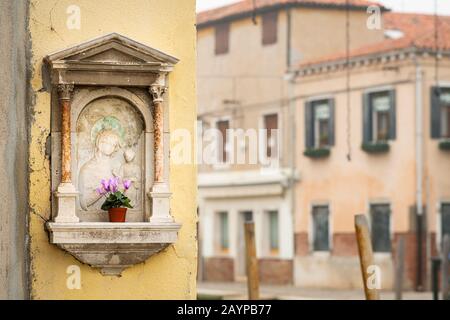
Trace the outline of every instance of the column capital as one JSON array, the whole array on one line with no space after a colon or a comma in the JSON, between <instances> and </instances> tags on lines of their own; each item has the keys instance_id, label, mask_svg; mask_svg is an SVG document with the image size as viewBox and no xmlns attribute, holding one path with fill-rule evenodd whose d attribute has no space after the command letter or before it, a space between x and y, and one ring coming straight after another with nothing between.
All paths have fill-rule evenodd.
<instances>
[{"instance_id":1,"label":"column capital","mask_svg":"<svg viewBox=\"0 0 450 320\"><path fill-rule=\"evenodd\" d=\"M153 103L159 102L163 102L163 96L166 92L167 91L167 87L163 85L159 84L152 84L149 89L149 91L152 96Z\"/></svg>"},{"instance_id":2,"label":"column capital","mask_svg":"<svg viewBox=\"0 0 450 320\"><path fill-rule=\"evenodd\" d=\"M152 95L153 103L160 102L164 101L163 100L163 96L166 92L167 91L166 80L166 74L164 73L158 73L153 83L150 85L149 90L150 94Z\"/></svg>"},{"instance_id":3,"label":"column capital","mask_svg":"<svg viewBox=\"0 0 450 320\"><path fill-rule=\"evenodd\" d=\"M74 89L74 84L58 84L57 87L58 94L59 98L59 100L69 100L71 99L71 95Z\"/></svg>"}]
</instances>

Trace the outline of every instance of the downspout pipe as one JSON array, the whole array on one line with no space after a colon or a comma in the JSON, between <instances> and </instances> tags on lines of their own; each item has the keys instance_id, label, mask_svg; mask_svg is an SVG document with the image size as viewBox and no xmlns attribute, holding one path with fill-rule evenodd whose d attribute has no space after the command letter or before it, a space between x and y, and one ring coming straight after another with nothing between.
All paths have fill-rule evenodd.
<instances>
[{"instance_id":1,"label":"downspout pipe","mask_svg":"<svg viewBox=\"0 0 450 320\"><path fill-rule=\"evenodd\" d=\"M292 21L291 10L288 6L286 10L286 71L284 79L287 83L289 111L289 119L290 121L289 125L290 135L289 139L290 143L290 154L289 163L290 169L289 178L289 189L290 203L292 215L291 217L293 242L292 249L292 257L294 261L295 256L296 246L295 242L296 200L295 188L296 178L296 123L295 121L296 117L296 101L294 100L295 88L295 73L291 71L292 65ZM294 279L295 274L292 274L292 278Z\"/></svg>"},{"instance_id":2,"label":"downspout pipe","mask_svg":"<svg viewBox=\"0 0 450 320\"><path fill-rule=\"evenodd\" d=\"M416 290L421 292L424 288L423 277L423 268L424 262L423 257L424 223L423 200L423 91L422 93L423 85L423 73L422 68L418 59L417 53L414 58L415 66L415 111L416 115L415 120L415 157L416 189L416 221L417 259Z\"/></svg>"}]
</instances>

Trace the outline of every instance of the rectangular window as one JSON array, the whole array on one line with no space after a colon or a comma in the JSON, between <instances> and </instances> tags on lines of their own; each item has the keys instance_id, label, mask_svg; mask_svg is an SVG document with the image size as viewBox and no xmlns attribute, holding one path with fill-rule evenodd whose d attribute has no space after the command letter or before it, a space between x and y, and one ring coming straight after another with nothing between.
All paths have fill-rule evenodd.
<instances>
[{"instance_id":1,"label":"rectangular window","mask_svg":"<svg viewBox=\"0 0 450 320\"><path fill-rule=\"evenodd\" d=\"M218 55L224 54L228 53L229 49L229 36L230 24L228 23L220 23L222 24L218 24L215 28L215 54Z\"/></svg>"},{"instance_id":2,"label":"rectangular window","mask_svg":"<svg viewBox=\"0 0 450 320\"><path fill-rule=\"evenodd\" d=\"M278 12L276 11L272 11L274 12L270 12L262 14L262 44L264 45L268 45L273 44L277 42L278 20Z\"/></svg>"},{"instance_id":3,"label":"rectangular window","mask_svg":"<svg viewBox=\"0 0 450 320\"><path fill-rule=\"evenodd\" d=\"M218 161L221 162L226 163L228 160L228 151L227 153L228 146L228 142L227 131L229 128L229 121L227 120L221 120L216 122L216 128L220 133L218 144Z\"/></svg>"},{"instance_id":4,"label":"rectangular window","mask_svg":"<svg viewBox=\"0 0 450 320\"><path fill-rule=\"evenodd\" d=\"M374 137L374 141L379 142L386 142L389 138L389 132L390 102L389 92L383 92L381 93L377 93L372 95L371 97L373 128L372 136Z\"/></svg>"},{"instance_id":5,"label":"rectangular window","mask_svg":"<svg viewBox=\"0 0 450 320\"><path fill-rule=\"evenodd\" d=\"M371 230L372 244L374 252L391 252L390 226L390 206L387 204L375 204L370 207Z\"/></svg>"},{"instance_id":6,"label":"rectangular window","mask_svg":"<svg viewBox=\"0 0 450 320\"><path fill-rule=\"evenodd\" d=\"M229 249L229 227L228 212L219 212L218 214L219 220L219 224L220 242L220 246L221 250L225 251Z\"/></svg>"},{"instance_id":7,"label":"rectangular window","mask_svg":"<svg viewBox=\"0 0 450 320\"><path fill-rule=\"evenodd\" d=\"M268 214L269 229L270 247L270 252L273 253L278 253L279 249L279 218L278 211L270 211L266 214Z\"/></svg>"},{"instance_id":8,"label":"rectangular window","mask_svg":"<svg viewBox=\"0 0 450 320\"><path fill-rule=\"evenodd\" d=\"M445 238L444 237L444 235L449 234L450 236L450 203L443 203L441 206L441 239Z\"/></svg>"},{"instance_id":9,"label":"rectangular window","mask_svg":"<svg viewBox=\"0 0 450 320\"><path fill-rule=\"evenodd\" d=\"M312 214L313 222L313 251L329 251L330 248L329 243L329 210L328 206L314 206Z\"/></svg>"},{"instance_id":10,"label":"rectangular window","mask_svg":"<svg viewBox=\"0 0 450 320\"><path fill-rule=\"evenodd\" d=\"M278 122L278 116L279 115L275 114L264 115L264 124L266 131L267 145L267 149L266 154L268 159L269 158L275 157L279 154L277 154L278 142L277 136Z\"/></svg>"},{"instance_id":11,"label":"rectangular window","mask_svg":"<svg viewBox=\"0 0 450 320\"><path fill-rule=\"evenodd\" d=\"M324 100L319 100L307 102L305 109L305 127L306 149L315 149L326 148L334 145L334 99L322 99Z\"/></svg>"},{"instance_id":12,"label":"rectangular window","mask_svg":"<svg viewBox=\"0 0 450 320\"><path fill-rule=\"evenodd\" d=\"M364 143L369 143L386 142L395 139L396 133L395 94L395 90L388 90L384 91L374 92L364 94L363 117L364 122L363 125L363 137Z\"/></svg>"},{"instance_id":13,"label":"rectangular window","mask_svg":"<svg viewBox=\"0 0 450 320\"><path fill-rule=\"evenodd\" d=\"M315 136L314 134L315 139L314 144L316 148L321 148L329 146L330 132L330 109L329 104L327 99L326 101L318 102L314 104L314 122Z\"/></svg>"}]
</instances>

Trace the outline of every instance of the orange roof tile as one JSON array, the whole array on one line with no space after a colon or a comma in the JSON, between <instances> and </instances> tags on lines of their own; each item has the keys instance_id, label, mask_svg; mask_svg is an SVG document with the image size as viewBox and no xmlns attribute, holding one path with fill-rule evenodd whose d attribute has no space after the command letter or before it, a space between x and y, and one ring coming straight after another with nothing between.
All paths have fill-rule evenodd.
<instances>
[{"instance_id":1,"label":"orange roof tile","mask_svg":"<svg viewBox=\"0 0 450 320\"><path fill-rule=\"evenodd\" d=\"M197 26L200 27L224 19L237 18L241 16L250 15L254 9L254 2L255 2L257 10L266 9L272 7L281 7L289 5L317 7L345 7L348 0L255 0L257 1L249 0L244 0L239 2L229 5L210 10L204 11L197 14ZM349 4L353 8L361 9L365 10L369 5L378 5L384 9L384 7L376 2L363 0L349 0Z\"/></svg>"},{"instance_id":2,"label":"orange roof tile","mask_svg":"<svg viewBox=\"0 0 450 320\"><path fill-rule=\"evenodd\" d=\"M435 15L415 14L393 13L383 14L383 26L385 30L398 30L403 32L403 37L396 39L386 39L380 42L365 46L352 50L349 54L350 59L375 54L379 54L402 49L411 48L415 48L433 50L437 49L446 51L450 50L450 16L438 16L437 22L438 38L436 47L435 34ZM300 64L300 68L330 62L345 60L347 55L344 51L336 54L320 57L316 59L303 62Z\"/></svg>"}]
</instances>

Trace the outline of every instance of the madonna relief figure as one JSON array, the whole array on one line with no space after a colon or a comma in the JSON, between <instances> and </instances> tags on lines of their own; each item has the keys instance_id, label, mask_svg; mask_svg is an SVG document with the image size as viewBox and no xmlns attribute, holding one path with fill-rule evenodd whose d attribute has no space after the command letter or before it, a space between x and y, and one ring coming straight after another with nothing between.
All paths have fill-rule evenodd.
<instances>
[{"instance_id":1,"label":"madonna relief figure","mask_svg":"<svg viewBox=\"0 0 450 320\"><path fill-rule=\"evenodd\" d=\"M116 132L112 130L103 130L98 133L95 142L95 148L93 157L89 160L81 167L79 177L80 203L82 209L86 211L89 209L95 209L100 208L100 199L103 197L96 192L96 188L101 179L105 179L113 175L113 168L111 159L113 155L120 147L120 139Z\"/></svg>"}]
</instances>

